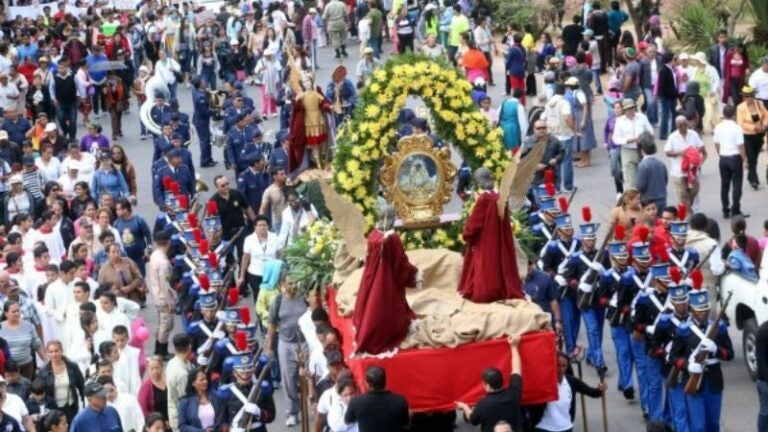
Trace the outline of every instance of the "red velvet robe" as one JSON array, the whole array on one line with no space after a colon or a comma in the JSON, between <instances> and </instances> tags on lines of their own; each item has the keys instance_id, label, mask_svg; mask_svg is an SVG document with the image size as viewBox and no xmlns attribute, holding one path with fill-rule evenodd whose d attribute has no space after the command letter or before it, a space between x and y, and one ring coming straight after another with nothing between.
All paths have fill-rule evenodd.
<instances>
[{"instance_id":1,"label":"red velvet robe","mask_svg":"<svg viewBox=\"0 0 768 432\"><path fill-rule=\"evenodd\" d=\"M463 234L466 246L459 292L464 298L477 303L487 303L510 298L525 298L517 266L514 239L508 214L501 219L498 215L496 203L499 196L497 192L484 192L477 200L472 213L465 223Z\"/></svg>"},{"instance_id":2,"label":"red velvet robe","mask_svg":"<svg viewBox=\"0 0 768 432\"><path fill-rule=\"evenodd\" d=\"M292 104L292 109L290 118L288 140L290 141L289 146L287 166L287 173L291 173L295 170L300 167L303 160L306 147L309 143L305 134L305 124L304 120L305 110L300 98L295 98ZM324 112L330 111L330 104L325 98L320 108ZM318 87L315 89L322 95L322 90Z\"/></svg>"},{"instance_id":3,"label":"red velvet robe","mask_svg":"<svg viewBox=\"0 0 768 432\"><path fill-rule=\"evenodd\" d=\"M357 295L353 319L356 330L355 340L357 353L379 354L397 348L407 335L410 323L416 316L407 303L405 293L406 286L415 286L415 279L418 269L409 262L402 243L397 233L387 236L379 230L374 230L369 235L367 241L367 257L359 291Z\"/></svg>"}]
</instances>

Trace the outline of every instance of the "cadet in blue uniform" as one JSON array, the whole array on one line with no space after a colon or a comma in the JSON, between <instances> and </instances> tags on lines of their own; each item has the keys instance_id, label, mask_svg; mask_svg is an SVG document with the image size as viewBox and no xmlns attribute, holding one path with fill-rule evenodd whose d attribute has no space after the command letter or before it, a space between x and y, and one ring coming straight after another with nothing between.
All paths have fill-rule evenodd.
<instances>
[{"instance_id":1,"label":"cadet in blue uniform","mask_svg":"<svg viewBox=\"0 0 768 432\"><path fill-rule=\"evenodd\" d=\"M173 133L173 126L169 123L162 123L161 135L155 137L153 141L153 163L160 159L163 154L165 149L172 147L171 140Z\"/></svg>"},{"instance_id":2,"label":"cadet in blue uniform","mask_svg":"<svg viewBox=\"0 0 768 432\"><path fill-rule=\"evenodd\" d=\"M732 343L728 335L727 324L723 321L717 323L718 329L714 340L699 337L697 333L706 335L707 329L715 323L709 319L710 311L709 292L705 289L698 290L694 289L689 294L692 319L684 323L678 328L673 341L670 354L670 362L682 371L684 383L693 374L703 374L700 386L696 394L685 394L690 432L719 432L724 382L720 361L731 361L734 356ZM703 365L696 361L699 353L706 357ZM694 326L698 328L699 332L693 330Z\"/></svg>"},{"instance_id":3,"label":"cadet in blue uniform","mask_svg":"<svg viewBox=\"0 0 768 432\"><path fill-rule=\"evenodd\" d=\"M248 142L242 149L240 153L242 157L257 152L261 153L262 156L265 161L268 159L270 154L272 150L272 145L269 143L263 141L263 135L260 129L255 125L251 125L255 128L252 134L252 142Z\"/></svg>"},{"instance_id":4,"label":"cadet in blue uniform","mask_svg":"<svg viewBox=\"0 0 768 432\"><path fill-rule=\"evenodd\" d=\"M581 247L581 242L574 237L574 233L571 216L566 213L561 213L555 218L556 228L554 236L547 245L542 261L543 270L552 276L560 289L560 308L564 331L566 352L572 353L576 345L580 324L580 312L576 304L576 288L578 280L567 280L571 265L571 258Z\"/></svg>"},{"instance_id":5,"label":"cadet in blue uniform","mask_svg":"<svg viewBox=\"0 0 768 432\"><path fill-rule=\"evenodd\" d=\"M641 407L645 416L649 415L648 385L646 369L647 365L647 359L644 327L636 327L633 317L636 305L641 295L651 287L653 276L650 271L651 258L649 244L643 240L632 244L632 265L621 277L621 288L624 292L625 300L629 300L630 313L629 318L626 322L627 328L630 334L630 346L637 370Z\"/></svg>"},{"instance_id":6,"label":"cadet in blue uniform","mask_svg":"<svg viewBox=\"0 0 768 432\"><path fill-rule=\"evenodd\" d=\"M667 298L667 289L669 278L669 264L660 262L651 266L651 274L652 278L651 287L644 292L639 293L632 315L632 321L635 332L634 340L643 340L647 349L647 355L645 354L645 380L647 387L648 415L650 424L663 425L664 417L663 368L664 359L654 355L653 349L649 341L650 336L654 333L656 325L664 309Z\"/></svg>"},{"instance_id":7,"label":"cadet in blue uniform","mask_svg":"<svg viewBox=\"0 0 768 432\"><path fill-rule=\"evenodd\" d=\"M674 283L669 289L668 297L672 309L667 308L659 317L649 341L649 355L664 361L662 372L662 377L668 377L673 367L669 360L671 344L678 328L689 320L689 298L688 293L690 285ZM676 432L690 432L683 384L678 374L678 379L667 388L667 397L672 426Z\"/></svg>"},{"instance_id":8,"label":"cadet in blue uniform","mask_svg":"<svg viewBox=\"0 0 768 432\"><path fill-rule=\"evenodd\" d=\"M246 114L250 115L253 111L244 105L244 97L238 93L232 99L232 103L229 109L225 111L223 126L224 133L228 133L231 128L236 124L239 119L240 114Z\"/></svg>"},{"instance_id":9,"label":"cadet in blue uniform","mask_svg":"<svg viewBox=\"0 0 768 432\"><path fill-rule=\"evenodd\" d=\"M548 243L552 240L556 230L555 219L560 211L554 198L547 196L541 196L539 199L539 210L528 219L532 227L532 231L537 238L532 247L534 251L537 251L539 259L536 266L541 270L544 264L541 261L546 251Z\"/></svg>"},{"instance_id":10,"label":"cadet in blue uniform","mask_svg":"<svg viewBox=\"0 0 768 432\"><path fill-rule=\"evenodd\" d=\"M159 207L161 211L165 211L166 207L162 179L165 177L169 177L178 183L180 188L180 193L186 196L189 201L195 193L195 182L194 178L186 166L182 165L182 155L180 149L174 148L167 153L169 162L168 166L161 169L156 173L153 183L153 199L155 203Z\"/></svg>"},{"instance_id":11,"label":"cadet in blue uniform","mask_svg":"<svg viewBox=\"0 0 768 432\"><path fill-rule=\"evenodd\" d=\"M630 313L631 291L624 289L621 283L621 276L627 271L629 258L627 245L624 239L623 226L617 226L614 232L613 239L608 245L608 249L611 262L611 267L602 273L599 282L600 304L607 306L607 316L610 326L611 335L616 352L616 360L618 371L618 388L627 400L634 400L635 396L632 373L634 361L630 343L630 333L624 324Z\"/></svg>"},{"instance_id":12,"label":"cadet in blue uniform","mask_svg":"<svg viewBox=\"0 0 768 432\"><path fill-rule=\"evenodd\" d=\"M179 134L182 136L184 145L188 145L191 138L190 128L189 123L182 120L182 114L185 116L187 115L182 113L176 112L172 112L164 118L164 123L170 123L172 130L172 134ZM188 116L186 119L188 120Z\"/></svg>"},{"instance_id":13,"label":"cadet in blue uniform","mask_svg":"<svg viewBox=\"0 0 768 432\"><path fill-rule=\"evenodd\" d=\"M603 358L602 347L603 331L605 316L605 310L599 303L599 294L597 290L597 281L599 277L605 270L603 263L596 261L598 251L596 247L596 236L598 227L596 223L589 222L579 225L581 244L581 249L571 257L571 264L566 278L570 284L578 283L578 301L588 337L587 362L596 368L599 375L604 376L607 369Z\"/></svg>"},{"instance_id":14,"label":"cadet in blue uniform","mask_svg":"<svg viewBox=\"0 0 768 432\"><path fill-rule=\"evenodd\" d=\"M269 161L267 170L271 172L278 168L285 170L287 169L288 155L288 151L287 130L280 130L277 134L275 145L269 156Z\"/></svg>"},{"instance_id":15,"label":"cadet in blue uniform","mask_svg":"<svg viewBox=\"0 0 768 432\"><path fill-rule=\"evenodd\" d=\"M215 341L224 337L224 332L222 331L223 323L218 320L216 314L219 302L215 291L199 292L199 302L200 319L192 322L186 331L191 335L193 343L192 345L197 354L198 363L202 366L207 366L200 363L201 358L212 347Z\"/></svg>"},{"instance_id":16,"label":"cadet in blue uniform","mask_svg":"<svg viewBox=\"0 0 768 432\"><path fill-rule=\"evenodd\" d=\"M687 221L678 221L670 222L669 226L670 230L670 235L672 240L668 251L670 262L678 267L683 274L687 273L697 265L700 259L699 253L696 249L685 246L687 238L689 225Z\"/></svg>"},{"instance_id":17,"label":"cadet in blue uniform","mask_svg":"<svg viewBox=\"0 0 768 432\"><path fill-rule=\"evenodd\" d=\"M268 366L269 359L262 355L257 360L253 354L247 353L232 357L235 381L228 386L222 386L217 393L221 402L221 409L217 413L216 430L223 430L253 432L267 432L266 424L271 423L275 417L275 407L272 395L273 389L268 379L254 382L254 375L261 376L261 369ZM239 421L246 411L252 416L249 429L239 429ZM256 392L260 395L254 404L247 399L253 385L261 385L261 390Z\"/></svg>"},{"instance_id":18,"label":"cadet in blue uniform","mask_svg":"<svg viewBox=\"0 0 768 432\"><path fill-rule=\"evenodd\" d=\"M194 106L193 122L200 144L200 155L201 167L211 167L216 165L211 153L211 144L210 121L214 113L209 104L207 95L205 82L199 77L192 78L192 84L194 88L192 92L193 108Z\"/></svg>"},{"instance_id":19,"label":"cadet in blue uniform","mask_svg":"<svg viewBox=\"0 0 768 432\"><path fill-rule=\"evenodd\" d=\"M248 167L248 163L240 159L243 148L249 143L253 142L253 136L258 128L254 124L249 125L249 117L245 113L241 113L234 127L228 132L225 153L226 151L227 168L235 170L237 176Z\"/></svg>"},{"instance_id":20,"label":"cadet in blue uniform","mask_svg":"<svg viewBox=\"0 0 768 432\"><path fill-rule=\"evenodd\" d=\"M169 165L167 153L174 148L169 142L167 144L164 142L159 143L163 146L161 150L162 157L159 158L152 163L151 171L154 179L154 175L158 172Z\"/></svg>"},{"instance_id":21,"label":"cadet in blue uniform","mask_svg":"<svg viewBox=\"0 0 768 432\"><path fill-rule=\"evenodd\" d=\"M244 159L249 163L249 167L238 176L237 183L237 189L245 198L254 213L258 214L265 189L271 184L271 178L264 168L265 164L264 158L261 152L256 151L245 156Z\"/></svg>"}]
</instances>

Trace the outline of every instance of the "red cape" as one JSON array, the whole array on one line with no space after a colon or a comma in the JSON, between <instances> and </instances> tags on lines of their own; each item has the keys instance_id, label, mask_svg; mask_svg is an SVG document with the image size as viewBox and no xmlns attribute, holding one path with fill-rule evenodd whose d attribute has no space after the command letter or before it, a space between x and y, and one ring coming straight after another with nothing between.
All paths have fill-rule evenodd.
<instances>
[{"instance_id":1,"label":"red cape","mask_svg":"<svg viewBox=\"0 0 768 432\"><path fill-rule=\"evenodd\" d=\"M369 235L367 241L367 255L365 267L356 301L353 320L356 331L356 352L373 354L377 354L394 349L405 339L410 323L416 316L407 303L405 293L406 286L414 286L418 269L409 262L398 234L386 235L378 230L374 230Z\"/></svg>"},{"instance_id":2,"label":"red cape","mask_svg":"<svg viewBox=\"0 0 768 432\"><path fill-rule=\"evenodd\" d=\"M499 195L495 192L484 192L477 200L472 213L465 223L463 235L466 245L461 279L459 287L460 294L472 302L487 303L510 298L524 298L521 281L517 267L514 239L508 213L502 219L498 215L496 203Z\"/></svg>"},{"instance_id":3,"label":"red cape","mask_svg":"<svg viewBox=\"0 0 768 432\"><path fill-rule=\"evenodd\" d=\"M288 139L289 143L288 160L287 173L291 173L301 166L304 156L305 149L308 144L314 144L307 142L307 138L305 134L304 107L299 98L297 96L292 103L292 110L290 118ZM329 110L330 104L325 97L320 108L324 113ZM319 94L323 94L318 86L316 90Z\"/></svg>"}]
</instances>

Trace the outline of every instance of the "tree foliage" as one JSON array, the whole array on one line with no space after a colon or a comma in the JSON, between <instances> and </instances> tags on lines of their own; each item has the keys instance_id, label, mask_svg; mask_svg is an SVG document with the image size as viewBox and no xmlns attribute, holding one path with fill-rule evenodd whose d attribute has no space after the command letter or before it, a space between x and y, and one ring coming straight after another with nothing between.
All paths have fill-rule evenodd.
<instances>
[{"instance_id":1,"label":"tree foliage","mask_svg":"<svg viewBox=\"0 0 768 432\"><path fill-rule=\"evenodd\" d=\"M764 0L751 0L751 4L755 20L755 25L753 33L755 42L760 45L768 47L768 1Z\"/></svg>"},{"instance_id":2,"label":"tree foliage","mask_svg":"<svg viewBox=\"0 0 768 432\"><path fill-rule=\"evenodd\" d=\"M716 10L712 1L708 0L703 0L701 3L689 4L679 8L675 24L680 40L686 48L696 51L704 51L712 44L713 36L721 25Z\"/></svg>"}]
</instances>

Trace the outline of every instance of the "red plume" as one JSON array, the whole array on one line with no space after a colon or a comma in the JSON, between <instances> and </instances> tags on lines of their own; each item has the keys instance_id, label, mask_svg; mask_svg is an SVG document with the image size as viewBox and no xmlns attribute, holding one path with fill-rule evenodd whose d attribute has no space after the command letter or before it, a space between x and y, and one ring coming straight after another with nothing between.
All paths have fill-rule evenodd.
<instances>
[{"instance_id":1,"label":"red plume","mask_svg":"<svg viewBox=\"0 0 768 432\"><path fill-rule=\"evenodd\" d=\"M209 248L209 244L208 240L203 238L198 241L198 248L201 254L203 254L207 253Z\"/></svg>"},{"instance_id":2,"label":"red plume","mask_svg":"<svg viewBox=\"0 0 768 432\"><path fill-rule=\"evenodd\" d=\"M567 213L568 211L568 200L566 197L562 196L558 199L559 206L562 213Z\"/></svg>"},{"instance_id":3,"label":"red plume","mask_svg":"<svg viewBox=\"0 0 768 432\"><path fill-rule=\"evenodd\" d=\"M238 303L239 299L239 291L237 287L233 287L228 289L227 295L228 299L228 303L230 307L234 306Z\"/></svg>"},{"instance_id":4,"label":"red plume","mask_svg":"<svg viewBox=\"0 0 768 432\"><path fill-rule=\"evenodd\" d=\"M202 233L199 228L194 228L192 231L193 238L195 242L199 244L203 238L202 235Z\"/></svg>"},{"instance_id":5,"label":"red plume","mask_svg":"<svg viewBox=\"0 0 768 432\"><path fill-rule=\"evenodd\" d=\"M190 214L188 216L188 222L191 227L196 228L198 227L198 219L196 214L190 212Z\"/></svg>"},{"instance_id":6,"label":"red plume","mask_svg":"<svg viewBox=\"0 0 768 432\"><path fill-rule=\"evenodd\" d=\"M556 194L556 190L553 182L547 182L546 184L545 182L545 187L547 194L547 195L552 197Z\"/></svg>"},{"instance_id":7,"label":"red plume","mask_svg":"<svg viewBox=\"0 0 768 432\"><path fill-rule=\"evenodd\" d=\"M201 288L203 288L203 290L208 291L210 287L210 281L207 274L202 273L197 276L200 283Z\"/></svg>"},{"instance_id":8,"label":"red plume","mask_svg":"<svg viewBox=\"0 0 768 432\"><path fill-rule=\"evenodd\" d=\"M685 203L680 203L677 208L678 214L678 216L677 214L679 220L684 221L687 219L687 207Z\"/></svg>"},{"instance_id":9,"label":"red plume","mask_svg":"<svg viewBox=\"0 0 768 432\"><path fill-rule=\"evenodd\" d=\"M240 308L240 318L242 323L246 325L249 325L251 321L250 313L250 309L246 306L244 306Z\"/></svg>"},{"instance_id":10,"label":"red plume","mask_svg":"<svg viewBox=\"0 0 768 432\"><path fill-rule=\"evenodd\" d=\"M555 175L554 170L550 169L545 169L544 174L545 183L554 183Z\"/></svg>"},{"instance_id":11,"label":"red plume","mask_svg":"<svg viewBox=\"0 0 768 432\"><path fill-rule=\"evenodd\" d=\"M179 205L180 208L186 210L188 209L188 200L186 196L184 195L177 195L177 198Z\"/></svg>"},{"instance_id":12,"label":"red plume","mask_svg":"<svg viewBox=\"0 0 768 432\"><path fill-rule=\"evenodd\" d=\"M207 214L210 216L217 215L218 213L218 206L215 200L212 199L207 202Z\"/></svg>"},{"instance_id":13,"label":"red plume","mask_svg":"<svg viewBox=\"0 0 768 432\"><path fill-rule=\"evenodd\" d=\"M238 331L234 334L235 346L239 352L240 351L245 351L247 348L247 334L243 331Z\"/></svg>"},{"instance_id":14,"label":"red plume","mask_svg":"<svg viewBox=\"0 0 768 432\"><path fill-rule=\"evenodd\" d=\"M170 176L165 176L162 178L162 182L164 190L169 191L170 191L173 180L172 179Z\"/></svg>"},{"instance_id":15,"label":"red plume","mask_svg":"<svg viewBox=\"0 0 768 432\"><path fill-rule=\"evenodd\" d=\"M669 274L670 278L674 283L679 284L682 279L682 275L680 270L679 267L672 265L669 270Z\"/></svg>"},{"instance_id":16,"label":"red plume","mask_svg":"<svg viewBox=\"0 0 768 432\"><path fill-rule=\"evenodd\" d=\"M584 222L586 223L590 223L592 219L591 207L587 206L583 206L585 207L582 207L582 217Z\"/></svg>"},{"instance_id":17,"label":"red plume","mask_svg":"<svg viewBox=\"0 0 768 432\"><path fill-rule=\"evenodd\" d=\"M617 224L614 229L614 240L619 241L624 241L626 233L625 232L625 226L620 224Z\"/></svg>"},{"instance_id":18,"label":"red plume","mask_svg":"<svg viewBox=\"0 0 768 432\"><path fill-rule=\"evenodd\" d=\"M641 242L646 242L650 234L650 230L648 226L644 224L640 224L635 226L633 230L633 237L637 240Z\"/></svg>"},{"instance_id":19,"label":"red plume","mask_svg":"<svg viewBox=\"0 0 768 432\"><path fill-rule=\"evenodd\" d=\"M656 263L664 263L669 261L669 255L666 249L663 244L652 244L650 248L650 252L652 256L656 258Z\"/></svg>"},{"instance_id":20,"label":"red plume","mask_svg":"<svg viewBox=\"0 0 768 432\"><path fill-rule=\"evenodd\" d=\"M703 275L700 269L696 268L691 272L690 276L692 283L693 288L698 290L699 288L700 290L703 285Z\"/></svg>"},{"instance_id":21,"label":"red plume","mask_svg":"<svg viewBox=\"0 0 768 432\"><path fill-rule=\"evenodd\" d=\"M209 251L208 254L208 260L212 268L218 268L218 257L215 251Z\"/></svg>"}]
</instances>

